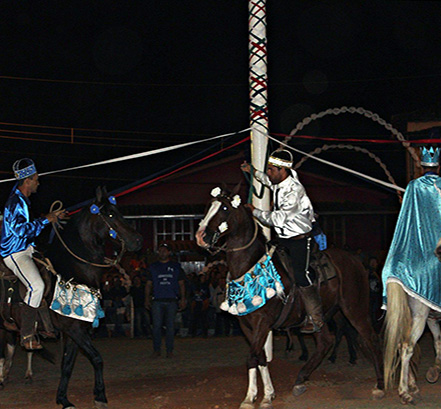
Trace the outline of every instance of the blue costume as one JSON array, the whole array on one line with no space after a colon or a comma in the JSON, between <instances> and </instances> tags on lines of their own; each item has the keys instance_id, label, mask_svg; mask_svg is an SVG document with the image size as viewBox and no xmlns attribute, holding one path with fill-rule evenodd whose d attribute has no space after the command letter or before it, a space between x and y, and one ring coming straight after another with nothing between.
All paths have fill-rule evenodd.
<instances>
[{"instance_id":1,"label":"blue costume","mask_svg":"<svg viewBox=\"0 0 441 409\"><path fill-rule=\"evenodd\" d=\"M0 242L0 256L6 257L12 254L26 250L30 246L35 246L34 241L46 225L49 224L49 220L44 217L31 221L29 210L30 202L28 198L21 193L19 189L14 188L5 205Z\"/></svg>"},{"instance_id":2,"label":"blue costume","mask_svg":"<svg viewBox=\"0 0 441 409\"><path fill-rule=\"evenodd\" d=\"M386 283L392 281L400 283L408 294L416 298L431 308L441 312L441 264L435 256L434 251L441 234L441 178L433 172L428 172L423 176L410 182L406 190L394 235L382 273L383 283L383 304L387 303Z\"/></svg>"}]
</instances>

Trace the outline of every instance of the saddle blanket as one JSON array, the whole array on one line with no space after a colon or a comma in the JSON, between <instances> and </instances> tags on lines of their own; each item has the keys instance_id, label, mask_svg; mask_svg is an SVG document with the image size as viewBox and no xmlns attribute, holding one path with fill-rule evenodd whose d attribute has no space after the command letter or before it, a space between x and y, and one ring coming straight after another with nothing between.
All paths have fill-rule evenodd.
<instances>
[{"instance_id":1,"label":"saddle blanket","mask_svg":"<svg viewBox=\"0 0 441 409\"><path fill-rule=\"evenodd\" d=\"M93 327L98 327L99 323L99 319L104 317L104 312L99 301L101 296L99 290L94 290L85 285L73 283L70 280L66 282L58 275L53 300L50 306L52 310L61 315L76 319L93 323Z\"/></svg>"}]
</instances>

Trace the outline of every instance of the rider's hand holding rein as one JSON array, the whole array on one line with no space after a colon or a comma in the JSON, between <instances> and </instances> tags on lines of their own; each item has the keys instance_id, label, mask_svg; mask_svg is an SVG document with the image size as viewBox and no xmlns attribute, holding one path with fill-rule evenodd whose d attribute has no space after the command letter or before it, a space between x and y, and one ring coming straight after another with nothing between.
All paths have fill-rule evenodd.
<instances>
[{"instance_id":1,"label":"rider's hand holding rein","mask_svg":"<svg viewBox=\"0 0 441 409\"><path fill-rule=\"evenodd\" d=\"M251 174L252 170L252 168L250 164L245 161L241 164L241 170L244 172Z\"/></svg>"},{"instance_id":2,"label":"rider's hand holding rein","mask_svg":"<svg viewBox=\"0 0 441 409\"><path fill-rule=\"evenodd\" d=\"M65 219L67 217L68 213L65 209L60 209L62 210L57 210L50 213L45 216L47 220L49 220L50 223L54 223L58 221L59 220Z\"/></svg>"}]
</instances>

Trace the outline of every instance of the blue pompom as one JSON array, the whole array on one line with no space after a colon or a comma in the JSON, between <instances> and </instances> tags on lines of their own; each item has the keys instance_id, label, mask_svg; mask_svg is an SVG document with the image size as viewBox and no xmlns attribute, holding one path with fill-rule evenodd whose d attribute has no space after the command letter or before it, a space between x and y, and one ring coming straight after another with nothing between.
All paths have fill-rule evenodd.
<instances>
[{"instance_id":1,"label":"blue pompom","mask_svg":"<svg viewBox=\"0 0 441 409\"><path fill-rule=\"evenodd\" d=\"M98 214L100 213L100 209L96 204L92 204L90 207L90 212L93 214Z\"/></svg>"},{"instance_id":2,"label":"blue pompom","mask_svg":"<svg viewBox=\"0 0 441 409\"><path fill-rule=\"evenodd\" d=\"M93 329L94 328L97 328L99 325L99 320L96 316L92 324Z\"/></svg>"},{"instance_id":3,"label":"blue pompom","mask_svg":"<svg viewBox=\"0 0 441 409\"><path fill-rule=\"evenodd\" d=\"M117 233L114 229L110 229L109 234L111 238L116 239L117 237Z\"/></svg>"},{"instance_id":4,"label":"blue pompom","mask_svg":"<svg viewBox=\"0 0 441 409\"><path fill-rule=\"evenodd\" d=\"M117 204L116 199L114 196L109 196L108 199L111 204L115 205Z\"/></svg>"},{"instance_id":5,"label":"blue pompom","mask_svg":"<svg viewBox=\"0 0 441 409\"><path fill-rule=\"evenodd\" d=\"M63 308L62 311L63 314L66 315L70 315L72 311L71 306L66 304Z\"/></svg>"},{"instance_id":6,"label":"blue pompom","mask_svg":"<svg viewBox=\"0 0 441 409\"><path fill-rule=\"evenodd\" d=\"M97 317L98 319L103 318L104 318L105 314L99 303L97 307L97 313L96 311Z\"/></svg>"},{"instance_id":7,"label":"blue pompom","mask_svg":"<svg viewBox=\"0 0 441 409\"><path fill-rule=\"evenodd\" d=\"M84 314L83 306L81 305L80 305L75 308L74 313L79 316L83 316Z\"/></svg>"},{"instance_id":8,"label":"blue pompom","mask_svg":"<svg viewBox=\"0 0 441 409\"><path fill-rule=\"evenodd\" d=\"M53 310L57 310L61 308L61 304L60 303L57 299L53 301L51 308Z\"/></svg>"}]
</instances>

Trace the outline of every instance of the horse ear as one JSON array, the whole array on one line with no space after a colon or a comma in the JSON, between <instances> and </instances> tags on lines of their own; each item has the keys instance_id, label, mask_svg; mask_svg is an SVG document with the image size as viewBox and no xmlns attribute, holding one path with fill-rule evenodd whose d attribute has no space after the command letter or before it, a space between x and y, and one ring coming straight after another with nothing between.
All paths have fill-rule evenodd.
<instances>
[{"instance_id":1,"label":"horse ear","mask_svg":"<svg viewBox=\"0 0 441 409\"><path fill-rule=\"evenodd\" d=\"M229 191L226 183L224 182L222 182L221 185L222 191L223 193L227 193L227 195Z\"/></svg>"},{"instance_id":2,"label":"horse ear","mask_svg":"<svg viewBox=\"0 0 441 409\"><path fill-rule=\"evenodd\" d=\"M108 197L107 187L105 186L103 186L102 189L102 193L103 197Z\"/></svg>"},{"instance_id":3,"label":"horse ear","mask_svg":"<svg viewBox=\"0 0 441 409\"><path fill-rule=\"evenodd\" d=\"M233 196L239 193L240 191L242 182L240 181L234 188L231 195Z\"/></svg>"},{"instance_id":4,"label":"horse ear","mask_svg":"<svg viewBox=\"0 0 441 409\"><path fill-rule=\"evenodd\" d=\"M102 202L103 194L102 190L100 186L99 185L96 189L96 199L98 203Z\"/></svg>"}]
</instances>

